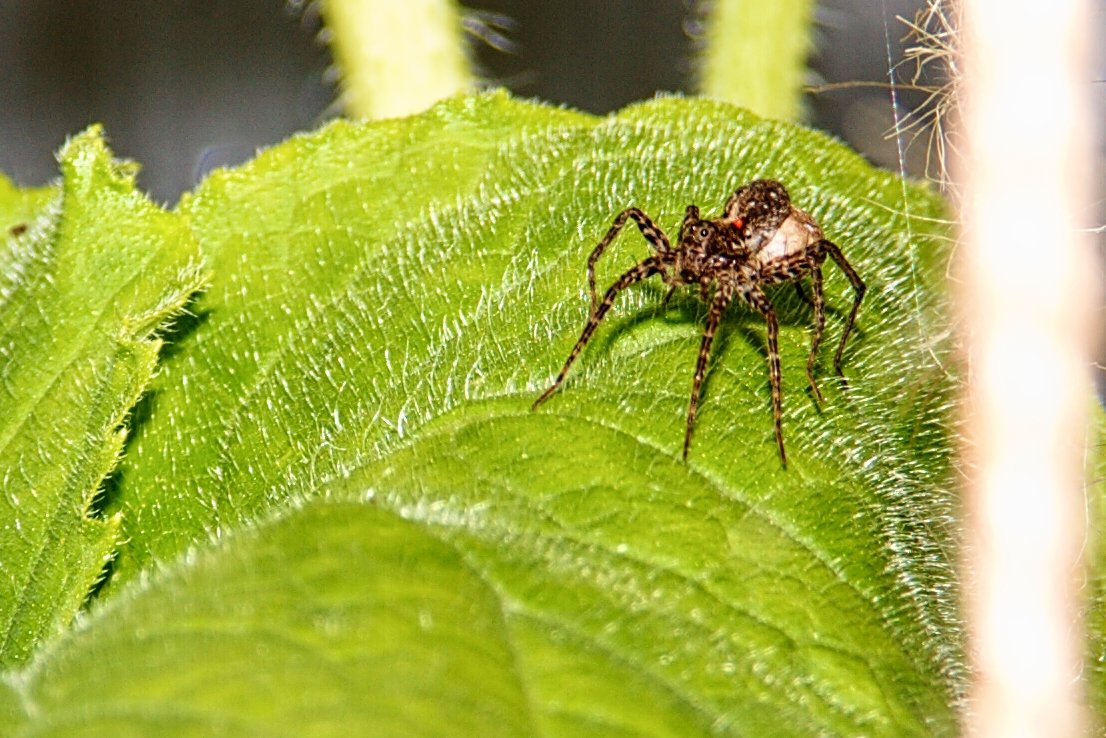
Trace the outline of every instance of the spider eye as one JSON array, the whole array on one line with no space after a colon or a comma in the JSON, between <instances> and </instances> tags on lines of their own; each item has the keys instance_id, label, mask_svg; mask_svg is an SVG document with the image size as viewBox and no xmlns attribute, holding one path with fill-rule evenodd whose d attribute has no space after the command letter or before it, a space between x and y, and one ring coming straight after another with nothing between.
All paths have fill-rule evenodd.
<instances>
[{"instance_id":1,"label":"spider eye","mask_svg":"<svg viewBox=\"0 0 1106 738\"><path fill-rule=\"evenodd\" d=\"M705 227L704 227L700 229L699 234L700 238L707 238L709 234L709 230Z\"/></svg>"}]
</instances>

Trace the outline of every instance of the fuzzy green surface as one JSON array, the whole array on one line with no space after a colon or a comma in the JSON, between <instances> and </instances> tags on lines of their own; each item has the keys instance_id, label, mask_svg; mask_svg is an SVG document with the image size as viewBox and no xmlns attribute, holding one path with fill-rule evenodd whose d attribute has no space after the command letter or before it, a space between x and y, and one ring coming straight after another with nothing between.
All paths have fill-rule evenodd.
<instances>
[{"instance_id":1,"label":"fuzzy green surface","mask_svg":"<svg viewBox=\"0 0 1106 738\"><path fill-rule=\"evenodd\" d=\"M28 188L19 188L0 173L0 238L7 240L29 228L48 203L57 193L54 187ZM3 251L4 260L11 258L11 246L6 246ZM5 265L0 262L0 267Z\"/></svg>"},{"instance_id":2,"label":"fuzzy green surface","mask_svg":"<svg viewBox=\"0 0 1106 738\"><path fill-rule=\"evenodd\" d=\"M79 627L40 647L29 667L9 673L0 701L23 735L108 734L131 724L141 734L324 735L353 727L391 735L595 735L951 735L964 682L957 594L950 412L956 388L950 373L944 271L950 248L940 199L877 169L823 135L701 100L661 99L598 118L492 95L450 100L415 118L368 124L339 122L266 151L244 167L213 174L175 213L198 241L214 276L166 347L105 508L123 524L114 576ZM662 308L663 285L646 283L623 294L561 391L535 413L528 407L558 370L586 320L585 258L619 209L638 204L673 236L688 202L714 213L736 186L761 175L779 178L837 242L870 287L845 359L848 388L832 379L832 352L852 299L847 279L827 264L829 319L818 371L827 402L819 412L805 388L811 312L787 286L770 292L780 310L788 470L781 470L773 436L762 318L732 307L716 343L690 458L680 462L686 406L705 310L691 291ZM599 265L604 285L649 251L636 231L626 231Z\"/></svg>"},{"instance_id":3,"label":"fuzzy green surface","mask_svg":"<svg viewBox=\"0 0 1106 738\"><path fill-rule=\"evenodd\" d=\"M159 575L156 586L133 588L108 604L79 633L52 648L21 680L20 688L31 695L39 716L14 736L133 735L333 736L371 727L367 734L403 736L533 735L496 593L464 563L455 547L444 545L420 527L367 504L314 504L232 537Z\"/></svg>"},{"instance_id":4,"label":"fuzzy green surface","mask_svg":"<svg viewBox=\"0 0 1106 738\"><path fill-rule=\"evenodd\" d=\"M59 155L63 179L59 191L33 190L18 196L5 182L0 191L5 222L26 223L26 229L7 235L0 266L0 348L0 474L4 493L0 500L0 665L23 663L40 640L67 626L118 543L119 518L90 518L91 500L115 462L124 438L119 426L153 374L159 346L150 333L177 311L199 284L197 247L177 218L163 212L134 190L132 178L111 160L96 131L91 131L70 141Z\"/></svg>"}]
</instances>

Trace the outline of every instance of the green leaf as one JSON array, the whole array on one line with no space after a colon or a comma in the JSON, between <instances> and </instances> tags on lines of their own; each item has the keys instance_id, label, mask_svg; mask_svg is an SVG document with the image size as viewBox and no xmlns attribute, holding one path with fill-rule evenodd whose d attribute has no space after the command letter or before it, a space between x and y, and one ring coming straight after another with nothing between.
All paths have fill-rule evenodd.
<instances>
[{"instance_id":1,"label":"green leaf","mask_svg":"<svg viewBox=\"0 0 1106 738\"><path fill-rule=\"evenodd\" d=\"M456 549L435 539L433 532L370 506L355 504L314 504L230 537L202 554L160 572L153 588L133 588L114 600L73 637L63 640L20 679L19 692L31 695L40 718L20 736L135 735L329 736L360 731L387 736L516 736L533 734L496 592L460 558Z\"/></svg>"},{"instance_id":2,"label":"green leaf","mask_svg":"<svg viewBox=\"0 0 1106 738\"><path fill-rule=\"evenodd\" d=\"M198 285L196 245L174 217L159 210L134 191L133 182L110 158L95 129L67 143L60 156L64 182L56 195L52 189L17 193L5 180L0 188L3 223L30 224L7 237L0 276L0 471L4 492L0 505L0 665L23 662L39 640L69 623L110 557L118 540L119 518L89 517L93 495L116 460L125 436L119 426L152 374L159 344L150 334L175 313Z\"/></svg>"},{"instance_id":3,"label":"green leaf","mask_svg":"<svg viewBox=\"0 0 1106 738\"><path fill-rule=\"evenodd\" d=\"M18 277L21 260L29 249L25 243L41 236L29 232L37 225L41 229L52 228L53 219L48 207L51 200L57 197L56 188L50 187L20 189L0 173L0 251L0 306L7 302L7 295L13 291L13 284Z\"/></svg>"},{"instance_id":4,"label":"green leaf","mask_svg":"<svg viewBox=\"0 0 1106 738\"><path fill-rule=\"evenodd\" d=\"M440 735L439 714L476 735L507 714L512 735L949 735L964 673L956 592L949 414L954 397L943 281L948 250L943 203L929 191L872 168L826 136L705 101L662 98L603 120L494 95L450 100L420 117L362 125L339 122L276 147L239 169L213 174L178 209L208 256L215 276L166 353L105 510L122 515L124 538L112 581L83 626L42 651L29 669L10 677L28 735L141 720L146 733L312 734L325 712L340 726L389 734ZM624 294L559 393L536 413L528 408L559 368L587 318L584 261L619 209L638 204L673 234L689 201L713 213L737 185L761 175L782 179L798 204L813 213L870 286L846 359L849 387L833 381L830 358L852 295L842 273L827 267L828 332L818 370L827 402L820 411L804 389L811 312L787 287L770 292L780 311L788 470L781 470L773 437L762 319L733 307L717 339L690 458L680 462L685 412L705 312L692 291L662 306L663 286L647 283ZM629 231L599 264L606 284L649 250Z\"/></svg>"},{"instance_id":5,"label":"green leaf","mask_svg":"<svg viewBox=\"0 0 1106 738\"><path fill-rule=\"evenodd\" d=\"M9 239L21 235L31 227L33 221L37 219L42 211L56 194L55 188L49 187L22 189L17 187L0 173L0 238ZM11 248L6 247L1 258L9 259Z\"/></svg>"}]
</instances>

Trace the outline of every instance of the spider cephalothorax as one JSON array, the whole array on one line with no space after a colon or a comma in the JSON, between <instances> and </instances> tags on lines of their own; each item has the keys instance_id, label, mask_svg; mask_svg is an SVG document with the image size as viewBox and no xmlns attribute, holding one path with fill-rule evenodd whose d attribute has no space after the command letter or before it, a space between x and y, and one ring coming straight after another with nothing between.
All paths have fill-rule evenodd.
<instances>
[{"instance_id":1,"label":"spider cephalothorax","mask_svg":"<svg viewBox=\"0 0 1106 738\"><path fill-rule=\"evenodd\" d=\"M774 180L757 180L740 187L727 201L722 216L712 220L701 220L697 206L688 205L676 247L643 211L633 207L622 211L589 257L587 267L591 306L588 322L553 384L532 404L534 410L562 384L568 371L612 305L618 293L642 279L659 274L671 293L680 286L698 286L701 297L710 305L701 343L687 416L683 455L687 458L701 388L715 332L725 311L737 295L766 319L769 370L776 438L782 465L787 466L782 431L781 371L778 344L778 322L774 308L762 287L792 281L801 298L814 309L814 327L806 374L817 402L824 401L814 377L814 363L825 325L825 316L821 269L827 255L843 270L856 292L834 359L835 372L842 377L841 357L867 287L836 245L827 240L813 217L793 206L784 187ZM594 265L628 220L633 220L655 252L623 274L599 300L595 287ZM809 275L812 297L807 297L799 281Z\"/></svg>"}]
</instances>

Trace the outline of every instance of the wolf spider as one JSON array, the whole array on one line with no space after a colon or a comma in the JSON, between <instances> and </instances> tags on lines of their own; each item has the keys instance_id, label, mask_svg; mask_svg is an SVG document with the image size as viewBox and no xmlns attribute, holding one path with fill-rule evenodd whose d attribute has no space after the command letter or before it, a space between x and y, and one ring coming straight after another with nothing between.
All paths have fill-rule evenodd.
<instances>
[{"instance_id":1,"label":"wolf spider","mask_svg":"<svg viewBox=\"0 0 1106 738\"><path fill-rule=\"evenodd\" d=\"M776 439L782 466L787 468L782 429L781 373L778 343L779 326L775 310L762 287L791 281L802 300L814 309L814 328L806 370L816 403L825 402L814 377L814 365L825 324L822 265L828 255L844 272L855 291L855 299L834 357L835 372L843 378L841 357L867 287L836 245L828 240L812 216L792 205L788 193L778 181L757 180L740 187L727 201L722 216L712 220L701 219L696 205L688 205L675 249L661 229L638 207L622 211L588 258L587 269L591 306L588 322L552 385L531 406L534 411L563 383L568 371L621 291L657 273L669 288L665 303L677 287L698 285L701 298L710 305L699 352L689 404L682 457L687 458L703 380L715 332L726 309L736 294L764 317L767 324L767 349ZM634 221L655 252L616 279L599 302L595 287L595 264L629 219ZM812 296L808 299L799 280L810 275Z\"/></svg>"}]
</instances>

